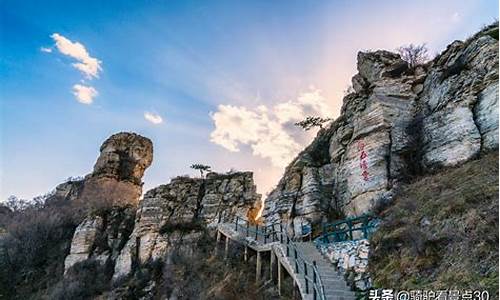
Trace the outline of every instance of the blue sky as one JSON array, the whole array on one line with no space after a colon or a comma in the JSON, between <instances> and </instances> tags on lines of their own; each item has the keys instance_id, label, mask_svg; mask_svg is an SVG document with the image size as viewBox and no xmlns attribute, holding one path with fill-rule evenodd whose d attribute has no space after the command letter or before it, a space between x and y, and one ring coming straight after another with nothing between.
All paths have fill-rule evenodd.
<instances>
[{"instance_id":1,"label":"blue sky","mask_svg":"<svg viewBox=\"0 0 500 300\"><path fill-rule=\"evenodd\" d=\"M498 17L498 2L493 0L462 1L127 1L10 1L0 0L0 99L1 103L0 178L0 200L12 194L27 198L47 192L68 177L89 173L97 157L100 144L111 134L121 131L133 131L151 138L154 143L154 160L144 179L146 189L168 182L171 177L182 174L195 174L188 166L196 162L210 164L217 172L232 169L254 170L260 193L276 184L286 164L315 135L302 133L290 124L307 113L334 117L338 115L343 93L355 73L356 51L371 49L393 49L407 43L427 43L432 54L439 52L451 41L465 38ZM77 42L84 49L80 56L63 51L78 49ZM84 68L100 66L99 70L78 69L74 63L81 63ZM145 112L156 118L157 125L145 118ZM75 84L84 87L77 96Z\"/></svg>"}]
</instances>

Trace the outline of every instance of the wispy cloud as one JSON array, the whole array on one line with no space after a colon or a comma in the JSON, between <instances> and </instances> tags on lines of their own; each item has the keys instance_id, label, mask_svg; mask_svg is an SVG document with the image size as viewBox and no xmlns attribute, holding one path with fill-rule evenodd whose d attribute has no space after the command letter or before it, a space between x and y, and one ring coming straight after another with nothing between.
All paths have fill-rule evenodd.
<instances>
[{"instance_id":1,"label":"wispy cloud","mask_svg":"<svg viewBox=\"0 0 500 300\"><path fill-rule=\"evenodd\" d=\"M320 92L316 89L303 93L296 99L274 105L271 109L263 105L253 109L242 106L219 105L217 112L211 114L215 127L211 134L211 141L233 152L239 152L241 145L250 145L253 155L270 159L273 165L279 167L286 166L300 150L303 146L299 137L301 131L292 124L310 115L321 116L331 116L331 112Z\"/></svg>"},{"instance_id":2,"label":"wispy cloud","mask_svg":"<svg viewBox=\"0 0 500 300\"><path fill-rule=\"evenodd\" d=\"M154 113L148 112L144 112L144 117L145 119L153 124L157 125L163 123L163 118L159 115Z\"/></svg>"},{"instance_id":3,"label":"wispy cloud","mask_svg":"<svg viewBox=\"0 0 500 300\"><path fill-rule=\"evenodd\" d=\"M91 86L87 86L79 84L75 84L74 86L73 84L73 93L78 101L81 103L86 104L90 104L93 102L93 98L97 96L98 92Z\"/></svg>"},{"instance_id":4,"label":"wispy cloud","mask_svg":"<svg viewBox=\"0 0 500 300\"><path fill-rule=\"evenodd\" d=\"M78 42L73 42L67 38L57 33L55 33L50 36L55 41L55 45L59 52L63 54L71 57L78 61L71 65L77 69L85 75L87 79L97 78L99 77L99 73L102 69L101 64L102 62L96 58L90 56L84 45Z\"/></svg>"},{"instance_id":5,"label":"wispy cloud","mask_svg":"<svg viewBox=\"0 0 500 300\"><path fill-rule=\"evenodd\" d=\"M99 78L99 74L102 70L101 64L102 62L96 58L90 56L84 45L78 42L74 42L63 36L58 33L53 33L50 37L54 40L56 49L62 54L70 57L76 60L78 62L72 63L72 66L81 72L85 77L87 79ZM75 84L73 87L73 94L78 102L89 105L98 94L97 90L93 87L89 85ZM46 47L41 47L40 51L48 53L51 53L54 49ZM83 79L81 83L84 83Z\"/></svg>"}]
</instances>

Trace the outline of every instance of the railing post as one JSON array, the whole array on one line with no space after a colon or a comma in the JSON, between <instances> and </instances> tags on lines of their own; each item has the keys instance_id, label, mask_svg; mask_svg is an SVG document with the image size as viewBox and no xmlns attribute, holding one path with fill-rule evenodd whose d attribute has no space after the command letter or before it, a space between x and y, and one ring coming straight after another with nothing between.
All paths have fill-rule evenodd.
<instances>
[{"instance_id":1,"label":"railing post","mask_svg":"<svg viewBox=\"0 0 500 300\"><path fill-rule=\"evenodd\" d=\"M250 236L249 235L249 223L247 220L246 225L246 237Z\"/></svg>"},{"instance_id":2,"label":"railing post","mask_svg":"<svg viewBox=\"0 0 500 300\"><path fill-rule=\"evenodd\" d=\"M286 248L286 256L289 257L290 255L289 250L289 246L287 243Z\"/></svg>"},{"instance_id":3,"label":"railing post","mask_svg":"<svg viewBox=\"0 0 500 300\"><path fill-rule=\"evenodd\" d=\"M317 298L316 284L317 282L316 273L317 267L315 259L313 262L313 299L316 300Z\"/></svg>"},{"instance_id":4,"label":"railing post","mask_svg":"<svg viewBox=\"0 0 500 300\"><path fill-rule=\"evenodd\" d=\"M280 227L280 232L283 232L282 223L282 222L281 220L279 225Z\"/></svg>"},{"instance_id":5,"label":"railing post","mask_svg":"<svg viewBox=\"0 0 500 300\"><path fill-rule=\"evenodd\" d=\"M305 278L305 282L306 294L309 294L309 289L308 280L309 279Z\"/></svg>"},{"instance_id":6,"label":"railing post","mask_svg":"<svg viewBox=\"0 0 500 300\"><path fill-rule=\"evenodd\" d=\"M304 274L307 276L308 275L307 266L306 262L304 260L303 266L304 264Z\"/></svg>"},{"instance_id":7,"label":"railing post","mask_svg":"<svg viewBox=\"0 0 500 300\"><path fill-rule=\"evenodd\" d=\"M258 238L258 224L256 224L255 227L255 239L257 242Z\"/></svg>"},{"instance_id":8,"label":"railing post","mask_svg":"<svg viewBox=\"0 0 500 300\"><path fill-rule=\"evenodd\" d=\"M235 229L236 233L238 230L238 222L239 218L240 217L236 216Z\"/></svg>"}]
</instances>

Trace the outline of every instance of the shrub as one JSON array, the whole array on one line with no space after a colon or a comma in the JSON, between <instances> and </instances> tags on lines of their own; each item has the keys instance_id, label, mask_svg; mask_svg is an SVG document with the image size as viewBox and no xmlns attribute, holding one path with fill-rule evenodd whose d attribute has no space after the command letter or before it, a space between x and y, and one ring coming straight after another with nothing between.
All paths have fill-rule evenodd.
<instances>
[{"instance_id":1,"label":"shrub","mask_svg":"<svg viewBox=\"0 0 500 300\"><path fill-rule=\"evenodd\" d=\"M416 45L412 44L402 46L395 50L400 54L402 59L408 63L410 69L414 69L416 66L424 64L429 60L428 50L425 44Z\"/></svg>"},{"instance_id":2,"label":"shrub","mask_svg":"<svg viewBox=\"0 0 500 300\"><path fill-rule=\"evenodd\" d=\"M48 299L62 300L71 299L73 300L88 299L100 294L109 288L109 281L112 275L112 267L110 264L104 265L100 262L95 260L90 259L76 264L69 269L65 277L48 292Z\"/></svg>"}]
</instances>

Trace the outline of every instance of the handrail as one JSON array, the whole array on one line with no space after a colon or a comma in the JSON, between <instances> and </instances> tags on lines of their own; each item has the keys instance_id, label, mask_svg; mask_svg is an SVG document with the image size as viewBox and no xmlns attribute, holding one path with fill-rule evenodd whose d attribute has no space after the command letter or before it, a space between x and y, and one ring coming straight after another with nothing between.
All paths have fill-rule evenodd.
<instances>
[{"instance_id":1,"label":"handrail","mask_svg":"<svg viewBox=\"0 0 500 300\"><path fill-rule=\"evenodd\" d=\"M370 237L375 226L369 223L376 218L369 214L365 214L357 217L348 218L344 220L338 221L333 223L323 224L322 229L322 234L314 241L325 243L334 242L338 242L355 239L353 233L358 231L362 231L362 238L368 238ZM331 236L333 236L333 240L329 241ZM361 227L356 225L361 224Z\"/></svg>"},{"instance_id":2,"label":"handrail","mask_svg":"<svg viewBox=\"0 0 500 300\"><path fill-rule=\"evenodd\" d=\"M263 226L260 226L260 231L258 223L253 225L255 229L251 229L251 225L246 219L236 216L234 221L235 225L235 231L238 231L239 226L245 230L246 236L255 235L255 240L257 240L259 235L264 237L264 243L267 243L267 239L272 235L272 242L278 241L286 246L286 256L289 258L291 253L290 248L293 252L295 273L300 274L302 273L305 280L305 290L307 295L309 292L309 282L312 282L313 294L313 298L316 299L325 300L325 296L324 287L316 263L316 261L310 262L303 256L293 239L288 236L287 224L283 225L282 221ZM312 276L307 270L312 269ZM275 228L279 225L278 229Z\"/></svg>"}]
</instances>

